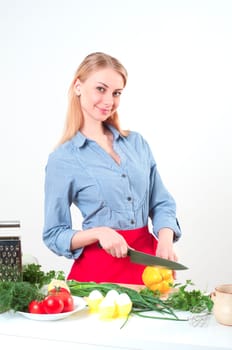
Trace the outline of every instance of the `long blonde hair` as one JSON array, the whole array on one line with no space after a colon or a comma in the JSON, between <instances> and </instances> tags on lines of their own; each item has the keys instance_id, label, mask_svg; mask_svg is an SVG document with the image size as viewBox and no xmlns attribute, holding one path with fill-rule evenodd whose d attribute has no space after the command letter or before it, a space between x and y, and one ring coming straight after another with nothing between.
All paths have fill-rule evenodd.
<instances>
[{"instance_id":1,"label":"long blonde hair","mask_svg":"<svg viewBox=\"0 0 232 350\"><path fill-rule=\"evenodd\" d=\"M76 71L68 92L68 105L64 130L63 134L59 142L59 145L64 143L72 138L81 128L83 124L83 115L80 103L80 101L75 92L75 84L78 79L83 82L87 79L90 74L100 68L105 68L109 67L113 69L122 76L124 83L124 87L126 86L127 78L127 72L123 65L115 58L107 54L100 52L96 52L86 56ZM116 111L103 123L110 124L113 126L119 131L121 135L126 136L128 135L128 131L120 129L120 125L119 118L117 111Z\"/></svg>"}]
</instances>

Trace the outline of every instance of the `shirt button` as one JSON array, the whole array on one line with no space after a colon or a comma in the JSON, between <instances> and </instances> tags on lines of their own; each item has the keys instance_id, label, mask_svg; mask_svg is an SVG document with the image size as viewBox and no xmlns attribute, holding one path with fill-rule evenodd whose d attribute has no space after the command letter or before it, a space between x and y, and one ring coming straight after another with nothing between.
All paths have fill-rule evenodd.
<instances>
[{"instance_id":1,"label":"shirt button","mask_svg":"<svg viewBox=\"0 0 232 350\"><path fill-rule=\"evenodd\" d=\"M131 197L127 197L127 200L130 201L133 199Z\"/></svg>"},{"instance_id":2,"label":"shirt button","mask_svg":"<svg viewBox=\"0 0 232 350\"><path fill-rule=\"evenodd\" d=\"M136 222L133 220L131 220L131 224L134 224Z\"/></svg>"},{"instance_id":3,"label":"shirt button","mask_svg":"<svg viewBox=\"0 0 232 350\"><path fill-rule=\"evenodd\" d=\"M124 178L126 177L126 174L124 174L120 175Z\"/></svg>"}]
</instances>

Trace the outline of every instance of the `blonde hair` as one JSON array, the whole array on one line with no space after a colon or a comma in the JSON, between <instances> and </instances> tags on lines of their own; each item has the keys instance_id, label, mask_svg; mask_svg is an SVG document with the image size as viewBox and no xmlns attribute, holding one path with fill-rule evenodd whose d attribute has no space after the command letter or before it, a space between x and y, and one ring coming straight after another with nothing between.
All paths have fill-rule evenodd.
<instances>
[{"instance_id":1,"label":"blonde hair","mask_svg":"<svg viewBox=\"0 0 232 350\"><path fill-rule=\"evenodd\" d=\"M64 143L72 138L81 128L83 124L83 115L80 103L80 101L75 92L75 84L78 78L82 83L88 78L90 74L100 68L106 68L110 67L122 76L124 83L124 87L126 86L127 78L127 72L123 65L115 58L111 56L104 53L98 52L87 55L76 71L68 92L68 105L64 130L63 134L59 142L59 145ZM116 110L104 123L106 124L110 124L116 128L122 136L127 136L129 132L121 129L120 127L119 116Z\"/></svg>"}]
</instances>

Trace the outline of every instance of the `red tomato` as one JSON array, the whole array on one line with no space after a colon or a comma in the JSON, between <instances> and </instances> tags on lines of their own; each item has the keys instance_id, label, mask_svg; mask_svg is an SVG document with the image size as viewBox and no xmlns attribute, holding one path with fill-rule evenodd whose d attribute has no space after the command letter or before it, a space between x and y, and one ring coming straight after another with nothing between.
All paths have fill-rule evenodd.
<instances>
[{"instance_id":1,"label":"red tomato","mask_svg":"<svg viewBox=\"0 0 232 350\"><path fill-rule=\"evenodd\" d=\"M68 312L73 311L75 306L74 304L74 300L70 292L66 289L61 287L62 288L58 287L60 288L55 288L49 291L49 295L57 296L61 298L64 304L64 307L62 312Z\"/></svg>"},{"instance_id":2,"label":"red tomato","mask_svg":"<svg viewBox=\"0 0 232 350\"><path fill-rule=\"evenodd\" d=\"M45 312L44 308L43 301L40 301L34 300L30 302L28 307L28 311L31 313L38 314L44 314Z\"/></svg>"},{"instance_id":3,"label":"red tomato","mask_svg":"<svg viewBox=\"0 0 232 350\"><path fill-rule=\"evenodd\" d=\"M43 301L43 303L44 309L47 314L53 314L60 313L62 312L64 307L64 303L61 297L57 295L47 295Z\"/></svg>"},{"instance_id":4,"label":"red tomato","mask_svg":"<svg viewBox=\"0 0 232 350\"><path fill-rule=\"evenodd\" d=\"M63 287L55 287L49 291L49 294L55 295L54 294L58 295L60 293L66 293L70 295L71 294L70 291Z\"/></svg>"},{"instance_id":5,"label":"red tomato","mask_svg":"<svg viewBox=\"0 0 232 350\"><path fill-rule=\"evenodd\" d=\"M69 294L65 293L61 293L63 294L59 296L62 298L64 305L63 311L61 312L69 312L74 310L75 304L74 306L74 301L73 297Z\"/></svg>"}]
</instances>

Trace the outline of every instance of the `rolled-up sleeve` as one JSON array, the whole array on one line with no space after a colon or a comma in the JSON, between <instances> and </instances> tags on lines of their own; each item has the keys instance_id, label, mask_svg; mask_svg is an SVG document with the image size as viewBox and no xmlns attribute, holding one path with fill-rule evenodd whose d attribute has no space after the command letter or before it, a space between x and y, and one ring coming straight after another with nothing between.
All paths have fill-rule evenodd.
<instances>
[{"instance_id":1,"label":"rolled-up sleeve","mask_svg":"<svg viewBox=\"0 0 232 350\"><path fill-rule=\"evenodd\" d=\"M153 227L153 232L158 239L158 233L160 229L164 228L169 228L173 230L175 234L174 237L174 241L176 241L180 238L181 234L180 226L176 217L176 204L174 199L170 193L167 190L163 183L159 173L157 169L156 165L154 165L151 171L151 180L150 215L152 221Z\"/></svg>"},{"instance_id":2,"label":"rolled-up sleeve","mask_svg":"<svg viewBox=\"0 0 232 350\"><path fill-rule=\"evenodd\" d=\"M174 241L178 241L182 234L180 226L178 220L176 216L176 203L173 197L167 189L164 184L157 168L157 165L154 158L149 146L145 140L146 151L147 149L148 160L150 163L150 174L149 207L149 217L151 218L153 227L153 233L158 240L158 234L161 228L171 228L174 232Z\"/></svg>"},{"instance_id":3,"label":"rolled-up sleeve","mask_svg":"<svg viewBox=\"0 0 232 350\"><path fill-rule=\"evenodd\" d=\"M51 155L48 160L45 172L45 200L44 217L43 240L46 246L52 251L58 255L64 256L70 259L79 257L83 249L79 249L74 252L70 250L71 241L73 236L77 231L72 228L72 221L70 207L72 203L74 194L73 188L74 184L72 177L72 172L68 171L69 164L63 161L55 158Z\"/></svg>"}]
</instances>

